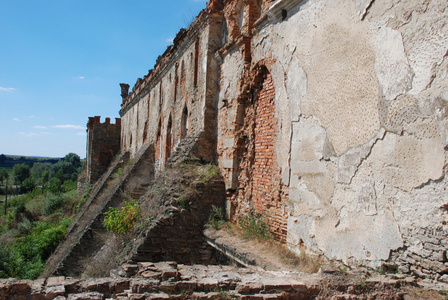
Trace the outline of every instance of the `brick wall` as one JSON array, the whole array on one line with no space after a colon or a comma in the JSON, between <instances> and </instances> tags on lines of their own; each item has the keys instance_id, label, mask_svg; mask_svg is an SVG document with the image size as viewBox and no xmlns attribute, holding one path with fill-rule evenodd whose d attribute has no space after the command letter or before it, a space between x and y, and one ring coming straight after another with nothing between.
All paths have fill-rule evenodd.
<instances>
[{"instance_id":1,"label":"brick wall","mask_svg":"<svg viewBox=\"0 0 448 300\"><path fill-rule=\"evenodd\" d=\"M244 118L242 129L236 134L240 137L238 140L235 155L238 161L238 185L236 191L228 195L232 203L233 218L237 219L251 211L262 213L271 227L271 232L282 241L286 241L286 231L287 215L284 202L288 197L287 187L283 186L278 168L275 146L277 135L277 119L275 115L275 90L272 78L269 72L265 69L259 76L259 85L253 89L253 97L245 100Z\"/></svg>"},{"instance_id":2,"label":"brick wall","mask_svg":"<svg viewBox=\"0 0 448 300\"><path fill-rule=\"evenodd\" d=\"M121 118L116 118L115 124L110 124L110 118L106 118L104 123L100 123L100 116L90 117L87 126L87 162L86 166L88 181L93 182L97 180L107 168L109 164L114 157L120 150L121 128Z\"/></svg>"}]
</instances>

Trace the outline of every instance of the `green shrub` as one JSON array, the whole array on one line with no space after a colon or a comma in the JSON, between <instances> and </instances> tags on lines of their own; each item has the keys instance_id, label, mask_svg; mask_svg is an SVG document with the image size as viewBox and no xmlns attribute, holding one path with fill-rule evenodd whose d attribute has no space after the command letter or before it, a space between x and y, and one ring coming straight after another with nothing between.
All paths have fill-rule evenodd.
<instances>
[{"instance_id":1,"label":"green shrub","mask_svg":"<svg viewBox=\"0 0 448 300\"><path fill-rule=\"evenodd\" d=\"M250 212L249 215L241 217L239 221L239 224L243 230L245 236L251 238L256 238L264 240L271 239L271 235L269 226L265 219L263 215L257 212Z\"/></svg>"},{"instance_id":2,"label":"green shrub","mask_svg":"<svg viewBox=\"0 0 448 300\"><path fill-rule=\"evenodd\" d=\"M34 256L38 256L44 260L48 258L53 250L57 247L60 241L64 238L66 233L66 229L70 223L70 219L65 218L57 225L52 223L42 222L35 222L34 226L30 234L26 238L25 242L19 247L19 252L23 254L27 258L31 258Z\"/></svg>"},{"instance_id":3,"label":"green shrub","mask_svg":"<svg viewBox=\"0 0 448 300\"><path fill-rule=\"evenodd\" d=\"M190 210L191 206L190 205L190 200L186 197L182 197L181 195L177 201L178 204L180 208L188 210Z\"/></svg>"},{"instance_id":4,"label":"green shrub","mask_svg":"<svg viewBox=\"0 0 448 300\"><path fill-rule=\"evenodd\" d=\"M88 183L85 189L81 198L79 199L74 208L74 212L76 213L79 212L79 211L82 206L87 200L92 189L92 185L89 183Z\"/></svg>"},{"instance_id":5,"label":"green shrub","mask_svg":"<svg viewBox=\"0 0 448 300\"><path fill-rule=\"evenodd\" d=\"M44 198L43 202L43 206L41 210L42 214L47 216L50 215L55 212L60 208L62 207L64 200L64 199L61 195L57 194L58 195L53 194L49 194Z\"/></svg>"},{"instance_id":6,"label":"green shrub","mask_svg":"<svg viewBox=\"0 0 448 300\"><path fill-rule=\"evenodd\" d=\"M225 222L225 216L222 208L212 205L212 209L209 216L207 226L216 229L220 229L221 227Z\"/></svg>"},{"instance_id":7,"label":"green shrub","mask_svg":"<svg viewBox=\"0 0 448 300\"><path fill-rule=\"evenodd\" d=\"M31 176L23 181L23 183L21 187L22 193L31 192L36 186L35 182Z\"/></svg>"},{"instance_id":8,"label":"green shrub","mask_svg":"<svg viewBox=\"0 0 448 300\"><path fill-rule=\"evenodd\" d=\"M122 168L118 168L114 174L112 175L114 179L115 178L119 178L121 177L123 173L123 169Z\"/></svg>"},{"instance_id":9,"label":"green shrub","mask_svg":"<svg viewBox=\"0 0 448 300\"><path fill-rule=\"evenodd\" d=\"M205 169L200 175L200 181L205 184L209 183L219 175L219 169L217 165L216 165L208 164Z\"/></svg>"},{"instance_id":10,"label":"green shrub","mask_svg":"<svg viewBox=\"0 0 448 300\"><path fill-rule=\"evenodd\" d=\"M110 207L108 211L105 213L105 217L103 222L104 226L107 230L116 234L117 235L122 235L128 233L140 218L141 216L141 208L134 199L130 202L124 201L122 206L120 210L114 207Z\"/></svg>"},{"instance_id":11,"label":"green shrub","mask_svg":"<svg viewBox=\"0 0 448 300\"><path fill-rule=\"evenodd\" d=\"M61 190L61 180L59 178L53 177L50 181L48 186L48 190L53 193L59 193Z\"/></svg>"},{"instance_id":12,"label":"green shrub","mask_svg":"<svg viewBox=\"0 0 448 300\"><path fill-rule=\"evenodd\" d=\"M28 234L31 230L33 225L31 221L27 218L25 217L22 221L17 224L17 227L19 231L23 234Z\"/></svg>"},{"instance_id":13,"label":"green shrub","mask_svg":"<svg viewBox=\"0 0 448 300\"><path fill-rule=\"evenodd\" d=\"M0 278L6 278L11 277L29 279L36 279L41 273L44 266L44 262L51 254L66 234L66 229L70 223L70 219L66 218L57 223L41 222L35 222L29 234L16 240L15 244L9 245L0 245Z\"/></svg>"},{"instance_id":14,"label":"green shrub","mask_svg":"<svg viewBox=\"0 0 448 300\"><path fill-rule=\"evenodd\" d=\"M65 192L69 192L77 189L77 182L72 180L65 180L62 186L62 191Z\"/></svg>"}]
</instances>

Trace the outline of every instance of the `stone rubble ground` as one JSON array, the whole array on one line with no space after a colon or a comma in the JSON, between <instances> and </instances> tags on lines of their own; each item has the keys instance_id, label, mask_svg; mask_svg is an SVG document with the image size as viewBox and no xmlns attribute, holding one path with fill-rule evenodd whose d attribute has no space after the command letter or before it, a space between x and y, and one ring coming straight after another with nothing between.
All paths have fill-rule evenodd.
<instances>
[{"instance_id":1,"label":"stone rubble ground","mask_svg":"<svg viewBox=\"0 0 448 300\"><path fill-rule=\"evenodd\" d=\"M34 281L13 279L0 280L0 299L19 299L45 300L52 299L60 300L67 299L71 300L140 299L336 299L418 299L408 297L405 288L417 285L417 280L412 277L379 275L357 283L340 282L334 285L325 279L326 273L310 274L288 271L266 271L230 266L208 265L183 265L171 262L124 264L120 270L111 271L111 277L103 278L78 279L66 277L50 277L46 279L38 279Z\"/></svg>"}]
</instances>

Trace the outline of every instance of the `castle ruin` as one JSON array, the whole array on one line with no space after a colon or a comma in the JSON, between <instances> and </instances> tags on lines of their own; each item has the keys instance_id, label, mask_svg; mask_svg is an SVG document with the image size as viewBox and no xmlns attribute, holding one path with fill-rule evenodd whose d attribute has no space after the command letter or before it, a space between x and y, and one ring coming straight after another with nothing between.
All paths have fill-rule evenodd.
<instances>
[{"instance_id":1,"label":"castle ruin","mask_svg":"<svg viewBox=\"0 0 448 300\"><path fill-rule=\"evenodd\" d=\"M87 168L91 182L96 180L116 154L126 152L133 158L148 144L154 147L154 167L160 170L183 155L218 164L225 181L227 215L231 221L253 211L266 216L273 234L293 251L316 253L345 264L378 267L385 263L393 264L399 271L448 280L448 213L447 174L448 142L448 17L446 0L211 0L189 28L180 30L173 43L159 58L153 70L136 82L130 92L128 84L121 84L122 106L116 124L100 124L99 118L89 120Z\"/></svg>"}]
</instances>

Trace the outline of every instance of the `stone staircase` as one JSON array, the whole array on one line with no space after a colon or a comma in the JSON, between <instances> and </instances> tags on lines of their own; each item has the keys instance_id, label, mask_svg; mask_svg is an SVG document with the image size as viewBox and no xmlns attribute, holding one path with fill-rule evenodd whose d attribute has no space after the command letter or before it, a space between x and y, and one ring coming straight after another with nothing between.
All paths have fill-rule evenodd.
<instances>
[{"instance_id":1,"label":"stone staircase","mask_svg":"<svg viewBox=\"0 0 448 300\"><path fill-rule=\"evenodd\" d=\"M92 256L102 248L113 235L104 229L103 224L104 213L111 207L118 207L122 202L130 197L137 200L146 190L154 176L154 150L149 144L136 155L133 161L129 159L127 153L123 153L113 160L107 170L100 179L96 182L91 191L87 200L77 218L72 224L68 231L66 239L61 243L52 255L47 261L42 277L47 277L51 275L79 276L83 271L82 269L85 264L85 259ZM121 167L121 172L117 172Z\"/></svg>"}]
</instances>

